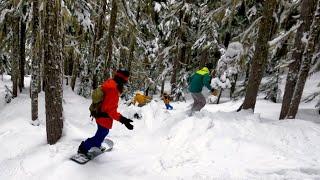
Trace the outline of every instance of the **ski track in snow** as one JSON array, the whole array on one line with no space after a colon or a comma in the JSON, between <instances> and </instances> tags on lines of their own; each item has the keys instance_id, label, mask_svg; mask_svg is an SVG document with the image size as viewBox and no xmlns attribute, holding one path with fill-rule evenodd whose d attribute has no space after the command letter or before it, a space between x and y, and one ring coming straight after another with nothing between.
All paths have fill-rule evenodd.
<instances>
[{"instance_id":1,"label":"ski track in snow","mask_svg":"<svg viewBox=\"0 0 320 180\"><path fill-rule=\"evenodd\" d=\"M132 119L134 112L141 112L143 119L134 119L135 130L131 131L127 130L122 124L115 122L113 128L107 136L115 142L113 151L104 153L83 166L68 160L76 151L81 141L93 135L96 129L96 123L90 120L88 108L91 100L80 97L71 91L69 87L64 88L64 123L63 136L56 145L50 145L46 144L44 97L43 92L39 96L39 114L40 126L30 126L30 109L31 103L27 89L9 104L0 103L0 140L1 144L0 153L0 179L6 180L17 179L47 179L52 180L75 179L79 180L92 179L156 179L173 179L177 180L188 179L204 180L211 179L320 179L320 125L317 120L320 117L313 113L311 105L302 104L300 113L298 117L305 120L277 121L281 105L262 100L257 101L256 115L246 112L234 113L241 102L229 102L219 105L207 104L203 110L191 117L186 116L186 112L191 100L186 103L172 103L174 110L170 111L166 110L162 101L153 102L141 108L120 104L119 111ZM0 99L4 98L4 92L0 83ZM9 84L9 80L5 77L5 83Z\"/></svg>"}]
</instances>

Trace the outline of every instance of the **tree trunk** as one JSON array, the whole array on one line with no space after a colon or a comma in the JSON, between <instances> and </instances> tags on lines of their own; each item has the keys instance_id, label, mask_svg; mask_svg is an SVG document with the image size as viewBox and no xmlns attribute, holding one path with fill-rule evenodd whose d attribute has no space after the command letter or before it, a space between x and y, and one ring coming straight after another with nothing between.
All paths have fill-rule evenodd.
<instances>
[{"instance_id":1,"label":"tree trunk","mask_svg":"<svg viewBox=\"0 0 320 180\"><path fill-rule=\"evenodd\" d=\"M66 85L69 85L69 73L70 75L69 66L70 60L69 58L68 60L69 56L66 56L65 39L65 34L66 34L64 30L64 26L65 22L64 15L62 15L59 17L60 21L59 19L60 26L59 24L60 29L60 33L62 37L61 38L61 49L60 49L62 64L61 69L62 67L62 82L64 85L64 78L66 78ZM67 65L68 66L64 67L64 63L62 63L66 60L67 61ZM65 71L64 68L67 68L67 70ZM68 74L64 74L64 72L68 72L66 73Z\"/></svg>"},{"instance_id":2,"label":"tree trunk","mask_svg":"<svg viewBox=\"0 0 320 180\"><path fill-rule=\"evenodd\" d=\"M225 89L221 89L219 93L218 99L217 100L217 104L221 103L220 102L220 100L223 90Z\"/></svg>"},{"instance_id":3,"label":"tree trunk","mask_svg":"<svg viewBox=\"0 0 320 180\"><path fill-rule=\"evenodd\" d=\"M104 71L105 77L105 78L109 77L111 68L112 59L113 43L112 38L113 38L115 33L115 29L117 14L118 9L117 4L117 0L112 0L112 7L110 20L109 29L107 40L107 52L106 54L108 55L106 59L105 68L105 73Z\"/></svg>"},{"instance_id":4,"label":"tree trunk","mask_svg":"<svg viewBox=\"0 0 320 180\"><path fill-rule=\"evenodd\" d=\"M79 72L79 64L80 64L79 60L79 56L76 56L74 59L74 61L72 71L71 87L73 91L74 91L76 80L77 77ZM74 54L73 50L72 52L72 56Z\"/></svg>"},{"instance_id":5,"label":"tree trunk","mask_svg":"<svg viewBox=\"0 0 320 180\"><path fill-rule=\"evenodd\" d=\"M191 65L192 59L192 52L191 47L192 47L188 42L186 45L186 54L185 61L184 61L187 65L188 68L187 67L187 71L189 67Z\"/></svg>"},{"instance_id":6,"label":"tree trunk","mask_svg":"<svg viewBox=\"0 0 320 180\"><path fill-rule=\"evenodd\" d=\"M234 93L236 89L236 85L238 77L238 74L234 74L236 75L233 75L233 79L231 83L230 94L230 99L234 98L233 97L233 93Z\"/></svg>"},{"instance_id":7,"label":"tree trunk","mask_svg":"<svg viewBox=\"0 0 320 180\"><path fill-rule=\"evenodd\" d=\"M46 122L47 140L50 145L55 144L60 138L62 134L63 124L63 117L62 113L63 109L62 104L62 73L61 44L62 43L61 34L61 22L60 13L61 7L60 0L51 0L46 2L46 10L45 8L46 16L45 15L47 24L44 29L44 33L46 38L45 49L45 54L46 60L44 65L45 67L45 96L46 118Z\"/></svg>"},{"instance_id":8,"label":"tree trunk","mask_svg":"<svg viewBox=\"0 0 320 180\"><path fill-rule=\"evenodd\" d=\"M73 53L74 49L72 48L62 48L67 52L63 53L64 57L63 59L65 60L64 65L64 70L66 83L64 84L69 85L70 77L71 77L73 72L74 58L74 51Z\"/></svg>"},{"instance_id":9,"label":"tree trunk","mask_svg":"<svg viewBox=\"0 0 320 180\"><path fill-rule=\"evenodd\" d=\"M318 4L317 7L310 30L310 35L305 49L303 55L303 59L302 64L299 75L296 85L295 89L288 113L287 117L290 119L294 119L297 113L298 109L301 99L306 80L308 76L310 68L312 58L315 51L315 41L317 37L320 32L320 1L318 0Z\"/></svg>"},{"instance_id":10,"label":"tree trunk","mask_svg":"<svg viewBox=\"0 0 320 180\"><path fill-rule=\"evenodd\" d=\"M127 58L127 52L125 48L124 47L120 47L120 67L124 67L127 63L128 65ZM123 41L120 43L125 42L125 40Z\"/></svg>"},{"instance_id":11,"label":"tree trunk","mask_svg":"<svg viewBox=\"0 0 320 180\"><path fill-rule=\"evenodd\" d=\"M293 97L294 90L298 76L299 71L302 57L303 50L304 50L302 42L301 38L302 39L304 35L304 34L308 32L312 21L315 4L315 0L303 0L301 6L301 14L300 12L301 19L303 23L301 25L298 29L296 34L293 52L292 55L292 63L290 63L286 83L284 95L281 110L279 120L280 118L280 120L285 118L288 112L292 97Z\"/></svg>"},{"instance_id":12,"label":"tree trunk","mask_svg":"<svg viewBox=\"0 0 320 180\"><path fill-rule=\"evenodd\" d=\"M269 93L268 98L270 100L275 103L279 102L279 92L281 91L279 88L279 82L281 73L280 72L280 68L276 68L284 57L288 54L288 40L286 40L286 41L282 43L282 48L277 51L275 56L271 61L269 65L270 66L269 71L272 75L273 76L275 76L275 81L268 93Z\"/></svg>"},{"instance_id":13,"label":"tree trunk","mask_svg":"<svg viewBox=\"0 0 320 180\"><path fill-rule=\"evenodd\" d=\"M13 97L17 97L18 92L18 88L19 84L18 85L19 79L19 32L19 24L20 18L16 16L15 16L11 19L13 19L13 31L14 31L13 35L13 39L12 44L13 42L12 57L12 70L11 70L13 89Z\"/></svg>"},{"instance_id":14,"label":"tree trunk","mask_svg":"<svg viewBox=\"0 0 320 180\"><path fill-rule=\"evenodd\" d=\"M184 18L184 12L185 11L181 10L179 16L180 21L181 23L177 31L178 37L178 44L176 50L176 55L173 66L173 70L171 80L171 94L175 94L176 93L177 83L177 73L180 71L181 67L180 62L184 62L185 57L186 53L186 41L187 43L186 30L187 28L185 24L186 24L187 19L188 19L186 15Z\"/></svg>"},{"instance_id":15,"label":"tree trunk","mask_svg":"<svg viewBox=\"0 0 320 180\"><path fill-rule=\"evenodd\" d=\"M100 57L100 47L101 39L103 36L104 29L103 22L103 21L105 17L106 8L107 4L107 0L102 0L102 9L99 11L97 19L98 18L95 28L95 30L94 39L92 43L92 64L91 62L92 67L90 68L92 71L93 76L92 79L92 88L95 89L98 87L99 83L101 83L98 77L98 73L100 72L96 72L96 68L99 63L98 60L99 55Z\"/></svg>"},{"instance_id":16,"label":"tree trunk","mask_svg":"<svg viewBox=\"0 0 320 180\"><path fill-rule=\"evenodd\" d=\"M129 51L128 62L128 66L127 68L129 72L131 72L132 64L135 59L134 58L134 54L136 42L136 36L135 34L136 26L132 24L130 24L130 28L131 28L130 30L131 34ZM135 19L138 24L140 17L141 4L140 0L138 1L138 5L136 11L136 19Z\"/></svg>"},{"instance_id":17,"label":"tree trunk","mask_svg":"<svg viewBox=\"0 0 320 180\"><path fill-rule=\"evenodd\" d=\"M161 83L161 87L160 94L162 95L164 92L164 90L166 78L165 76Z\"/></svg>"},{"instance_id":18,"label":"tree trunk","mask_svg":"<svg viewBox=\"0 0 320 180\"><path fill-rule=\"evenodd\" d=\"M68 56L64 56L64 64L63 68L64 66L64 70L63 73L64 71L64 76L66 80L66 84L68 87L69 83L69 73L70 75L69 70L69 66L71 55L69 54ZM68 52L70 53L70 49Z\"/></svg>"},{"instance_id":19,"label":"tree trunk","mask_svg":"<svg viewBox=\"0 0 320 180\"><path fill-rule=\"evenodd\" d=\"M25 51L26 37L26 20L25 18L27 10L27 5L24 3L22 6L22 13L23 13L21 18L20 19L20 54L20 64L19 68L20 70L20 74L19 87L21 93L24 86L24 78L25 70L24 70L26 59Z\"/></svg>"},{"instance_id":20,"label":"tree trunk","mask_svg":"<svg viewBox=\"0 0 320 180\"><path fill-rule=\"evenodd\" d=\"M132 63L134 60L134 52L135 48L136 38L134 34L131 34L130 45L129 55L128 60L128 67L127 67L129 72L131 72Z\"/></svg>"},{"instance_id":21,"label":"tree trunk","mask_svg":"<svg viewBox=\"0 0 320 180\"><path fill-rule=\"evenodd\" d=\"M206 48L202 50L200 58L201 58L200 63L200 67L203 67L208 63L209 59L209 55L208 48Z\"/></svg>"},{"instance_id":22,"label":"tree trunk","mask_svg":"<svg viewBox=\"0 0 320 180\"><path fill-rule=\"evenodd\" d=\"M268 55L268 44L267 44L270 37L271 30L270 28L272 24L273 20L272 19L274 10L277 4L277 0L267 0L269 1L265 1L264 6L263 16L261 20L259 28L259 32L256 44L255 54L254 54L252 67L250 71L249 81L247 86L245 99L243 105L243 109L251 109L254 111L257 96L259 88L264 71L266 62Z\"/></svg>"},{"instance_id":23,"label":"tree trunk","mask_svg":"<svg viewBox=\"0 0 320 180\"><path fill-rule=\"evenodd\" d=\"M176 89L176 84L177 78L176 78L179 67L179 57L180 51L178 46L175 51L172 53L175 53L176 54L173 60L173 65L172 74L170 82L171 86L171 94L174 94Z\"/></svg>"},{"instance_id":24,"label":"tree trunk","mask_svg":"<svg viewBox=\"0 0 320 180\"><path fill-rule=\"evenodd\" d=\"M39 86L39 91L37 92L45 91L45 87L44 72L44 61L45 57L44 52L45 49L44 48L46 41L45 34L44 36L44 31L43 31L46 25L45 19L46 21L45 15L45 11L44 9L38 13L40 13L40 45L39 49L40 57L40 69Z\"/></svg>"},{"instance_id":25,"label":"tree trunk","mask_svg":"<svg viewBox=\"0 0 320 180\"><path fill-rule=\"evenodd\" d=\"M39 15L39 4L38 0L33 0L33 7L32 14L33 12L32 27L32 39L33 37L32 44L32 67L31 88L31 105L32 117L32 121L34 121L38 120L38 98L39 78L40 73L39 71L40 59L41 59L39 51L40 50L39 43Z\"/></svg>"}]
</instances>

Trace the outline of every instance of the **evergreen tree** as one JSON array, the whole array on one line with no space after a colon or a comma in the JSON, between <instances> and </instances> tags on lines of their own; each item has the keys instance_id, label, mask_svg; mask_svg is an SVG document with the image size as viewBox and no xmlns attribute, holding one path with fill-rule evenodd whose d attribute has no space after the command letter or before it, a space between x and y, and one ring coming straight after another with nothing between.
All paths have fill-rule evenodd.
<instances>
[{"instance_id":1,"label":"evergreen tree","mask_svg":"<svg viewBox=\"0 0 320 180\"><path fill-rule=\"evenodd\" d=\"M46 120L47 140L49 144L55 144L60 138L62 134L63 123L62 92L62 71L61 46L62 42L61 35L61 18L60 20L61 14L61 5L59 0L50 0L45 2L45 19L47 23L44 29L44 33L46 38L45 43L45 49L44 53L46 58L44 66L45 76L45 96L46 116Z\"/></svg>"},{"instance_id":2,"label":"evergreen tree","mask_svg":"<svg viewBox=\"0 0 320 180\"><path fill-rule=\"evenodd\" d=\"M308 34L310 26L312 22L313 13L315 9L315 0L302 0L302 3L300 9L301 13L300 14L300 18L302 22L301 26L298 29L296 34L294 48L292 54L292 58L291 62L289 66L289 71L287 77L284 95L281 110L279 119L284 119L287 115L291 101L294 91L300 67L303 51L304 51L302 39Z\"/></svg>"},{"instance_id":3,"label":"evergreen tree","mask_svg":"<svg viewBox=\"0 0 320 180\"><path fill-rule=\"evenodd\" d=\"M250 73L248 84L246 91L246 94L243 105L242 109L250 109L254 110L258 93L258 89L264 72L265 66L266 61L268 57L268 40L270 39L271 33L271 29L270 29L273 19L273 15L275 8L277 5L277 1L275 0L271 0L269 1L265 1L264 6L263 16L260 23L258 39L255 45L255 53L253 59L253 63L251 68Z\"/></svg>"},{"instance_id":4,"label":"evergreen tree","mask_svg":"<svg viewBox=\"0 0 320 180\"><path fill-rule=\"evenodd\" d=\"M20 16L20 20L19 24L20 24L19 30L20 28L19 39L19 52L20 57L19 64L20 75L19 82L19 87L21 93L22 89L23 87L24 89L24 79L25 73L26 55L26 47L25 49L26 43L26 31L27 15L27 7L28 5L26 1L22 0L21 11Z\"/></svg>"},{"instance_id":5,"label":"evergreen tree","mask_svg":"<svg viewBox=\"0 0 320 180\"><path fill-rule=\"evenodd\" d=\"M35 122L34 125L37 125L38 121L38 91L39 87L40 63L40 58L39 49L40 51L39 43L40 39L38 38L40 37L39 30L39 1L37 0L33 0L32 9L33 14L32 15L32 65L32 69L31 84L30 88L31 92L31 107L32 121Z\"/></svg>"},{"instance_id":6,"label":"evergreen tree","mask_svg":"<svg viewBox=\"0 0 320 180\"><path fill-rule=\"evenodd\" d=\"M303 53L302 63L301 66L298 78L290 106L287 116L290 119L294 119L297 113L298 109L301 99L303 91L309 72L311 64L315 50L316 40L319 35L320 31L320 0L318 0L316 10L314 14L313 21L311 25L310 30L309 37Z\"/></svg>"}]
</instances>

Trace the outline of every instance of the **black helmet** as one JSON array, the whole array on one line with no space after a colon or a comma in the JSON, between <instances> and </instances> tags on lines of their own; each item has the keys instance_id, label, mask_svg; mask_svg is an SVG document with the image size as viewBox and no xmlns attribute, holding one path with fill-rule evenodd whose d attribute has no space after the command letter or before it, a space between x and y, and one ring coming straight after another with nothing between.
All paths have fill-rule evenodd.
<instances>
[{"instance_id":1,"label":"black helmet","mask_svg":"<svg viewBox=\"0 0 320 180\"><path fill-rule=\"evenodd\" d=\"M123 68L122 68L118 70L117 70L115 75L115 79L119 79L120 78L124 84L125 83L128 81L130 74L131 73L127 70Z\"/></svg>"}]
</instances>

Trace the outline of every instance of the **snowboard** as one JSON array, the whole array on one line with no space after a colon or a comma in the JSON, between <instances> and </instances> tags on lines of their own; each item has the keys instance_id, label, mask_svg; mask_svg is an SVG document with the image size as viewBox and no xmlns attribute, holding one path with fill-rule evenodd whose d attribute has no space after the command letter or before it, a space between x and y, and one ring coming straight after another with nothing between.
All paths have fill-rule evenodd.
<instances>
[{"instance_id":1,"label":"snowboard","mask_svg":"<svg viewBox=\"0 0 320 180\"><path fill-rule=\"evenodd\" d=\"M101 148L95 147L91 148L88 153L88 156L87 156L83 154L78 153L72 156L70 159L71 160L79 164L84 164L88 162L98 156L104 153L104 152L108 152L111 151L114 145L114 143L113 141L109 139L105 139L104 142L105 143L107 144L107 147L103 146L99 147Z\"/></svg>"}]
</instances>

